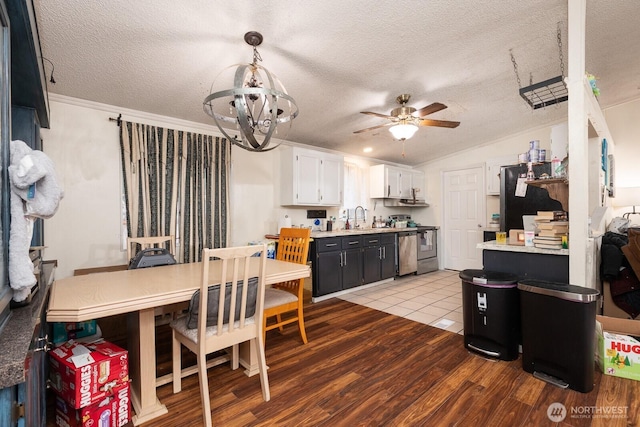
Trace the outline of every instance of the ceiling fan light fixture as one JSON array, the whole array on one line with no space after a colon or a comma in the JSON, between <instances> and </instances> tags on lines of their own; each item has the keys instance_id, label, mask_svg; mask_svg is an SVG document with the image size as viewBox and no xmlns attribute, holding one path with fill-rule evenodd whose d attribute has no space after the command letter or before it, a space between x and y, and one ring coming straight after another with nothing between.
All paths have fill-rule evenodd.
<instances>
[{"instance_id":1,"label":"ceiling fan light fixture","mask_svg":"<svg viewBox=\"0 0 640 427\"><path fill-rule=\"evenodd\" d=\"M400 123L390 127L389 130L393 135L394 139L403 141L411 138L415 133L418 129L417 125L413 123Z\"/></svg>"}]
</instances>

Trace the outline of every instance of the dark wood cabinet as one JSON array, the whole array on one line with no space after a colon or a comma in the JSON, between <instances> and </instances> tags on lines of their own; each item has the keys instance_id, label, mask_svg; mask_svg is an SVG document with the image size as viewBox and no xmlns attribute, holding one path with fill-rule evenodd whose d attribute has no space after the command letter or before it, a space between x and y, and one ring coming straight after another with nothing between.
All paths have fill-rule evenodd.
<instances>
[{"instance_id":1,"label":"dark wood cabinet","mask_svg":"<svg viewBox=\"0 0 640 427\"><path fill-rule=\"evenodd\" d=\"M342 289L347 289L362 285L363 283L363 276L362 272L363 268L362 243L362 238L361 234L356 236L342 237L342 242L343 256L341 270L342 268Z\"/></svg>"},{"instance_id":2,"label":"dark wood cabinet","mask_svg":"<svg viewBox=\"0 0 640 427\"><path fill-rule=\"evenodd\" d=\"M344 290L390 278L395 276L396 272L395 251L396 253L395 233L383 233L379 234L358 234L314 239L311 246L312 268L313 297L318 297Z\"/></svg>"},{"instance_id":3,"label":"dark wood cabinet","mask_svg":"<svg viewBox=\"0 0 640 427\"><path fill-rule=\"evenodd\" d=\"M395 233L388 233L384 234L364 235L363 265L363 283L366 284L394 277L396 273L395 252Z\"/></svg>"},{"instance_id":4,"label":"dark wood cabinet","mask_svg":"<svg viewBox=\"0 0 640 427\"><path fill-rule=\"evenodd\" d=\"M361 285L362 281L362 236L356 236L336 237L315 239L312 246L313 265L312 269L313 281L313 296L317 297Z\"/></svg>"}]
</instances>

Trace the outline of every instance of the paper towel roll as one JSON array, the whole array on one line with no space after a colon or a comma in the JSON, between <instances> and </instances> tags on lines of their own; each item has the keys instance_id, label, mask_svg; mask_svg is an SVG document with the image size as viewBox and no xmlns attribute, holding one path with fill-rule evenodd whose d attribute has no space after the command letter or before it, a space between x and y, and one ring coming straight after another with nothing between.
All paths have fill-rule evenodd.
<instances>
[{"instance_id":1,"label":"paper towel roll","mask_svg":"<svg viewBox=\"0 0 640 427\"><path fill-rule=\"evenodd\" d=\"M280 231L280 229L285 228L291 228L291 223L292 225L291 218L286 215L284 217L279 220L278 234Z\"/></svg>"}]
</instances>

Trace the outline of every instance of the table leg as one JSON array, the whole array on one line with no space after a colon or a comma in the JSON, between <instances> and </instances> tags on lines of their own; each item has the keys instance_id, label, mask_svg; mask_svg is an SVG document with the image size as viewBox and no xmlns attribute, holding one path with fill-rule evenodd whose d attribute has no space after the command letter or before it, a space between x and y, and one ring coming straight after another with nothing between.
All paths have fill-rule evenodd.
<instances>
[{"instance_id":1,"label":"table leg","mask_svg":"<svg viewBox=\"0 0 640 427\"><path fill-rule=\"evenodd\" d=\"M156 395L156 365L155 342L155 321L154 308L150 308L131 313L128 320L129 338L131 393L131 401L136 414L132 418L133 424L138 425L155 418L168 412L166 406L160 403Z\"/></svg>"},{"instance_id":2,"label":"table leg","mask_svg":"<svg viewBox=\"0 0 640 427\"><path fill-rule=\"evenodd\" d=\"M259 365L257 355L257 349L255 348L255 344L253 340L249 340L251 341L246 341L239 344L239 364L246 368L244 372L249 377L259 373Z\"/></svg>"}]
</instances>

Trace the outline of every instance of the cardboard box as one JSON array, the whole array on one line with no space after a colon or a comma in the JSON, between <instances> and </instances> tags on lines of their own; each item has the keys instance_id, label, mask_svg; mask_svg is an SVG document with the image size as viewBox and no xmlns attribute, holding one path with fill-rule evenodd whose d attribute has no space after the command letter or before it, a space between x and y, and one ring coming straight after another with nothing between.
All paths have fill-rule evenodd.
<instances>
[{"instance_id":1,"label":"cardboard box","mask_svg":"<svg viewBox=\"0 0 640 427\"><path fill-rule=\"evenodd\" d=\"M97 330L97 324L95 320L83 322L53 322L53 343L56 344L73 339L85 337L96 334Z\"/></svg>"},{"instance_id":2,"label":"cardboard box","mask_svg":"<svg viewBox=\"0 0 640 427\"><path fill-rule=\"evenodd\" d=\"M111 343L104 341L88 344L80 344L71 340L54 349L49 352L51 386L57 394L67 401L75 409L86 407L102 400L107 396L110 389L123 382L128 382L128 355L127 351Z\"/></svg>"},{"instance_id":3,"label":"cardboard box","mask_svg":"<svg viewBox=\"0 0 640 427\"><path fill-rule=\"evenodd\" d=\"M636 380L640 380L640 343L635 337L640 337L640 321L634 320L616 318L596 315L597 324L596 328L597 340L597 346L596 357L598 365L604 374L614 376Z\"/></svg>"},{"instance_id":4,"label":"cardboard box","mask_svg":"<svg viewBox=\"0 0 640 427\"><path fill-rule=\"evenodd\" d=\"M55 421L57 426L62 427L99 427L103 426L118 427L124 426L131 420L130 392L129 382L117 384L111 391L111 392L100 401L96 403L80 409L75 409L60 396L56 396L55 411Z\"/></svg>"}]
</instances>

